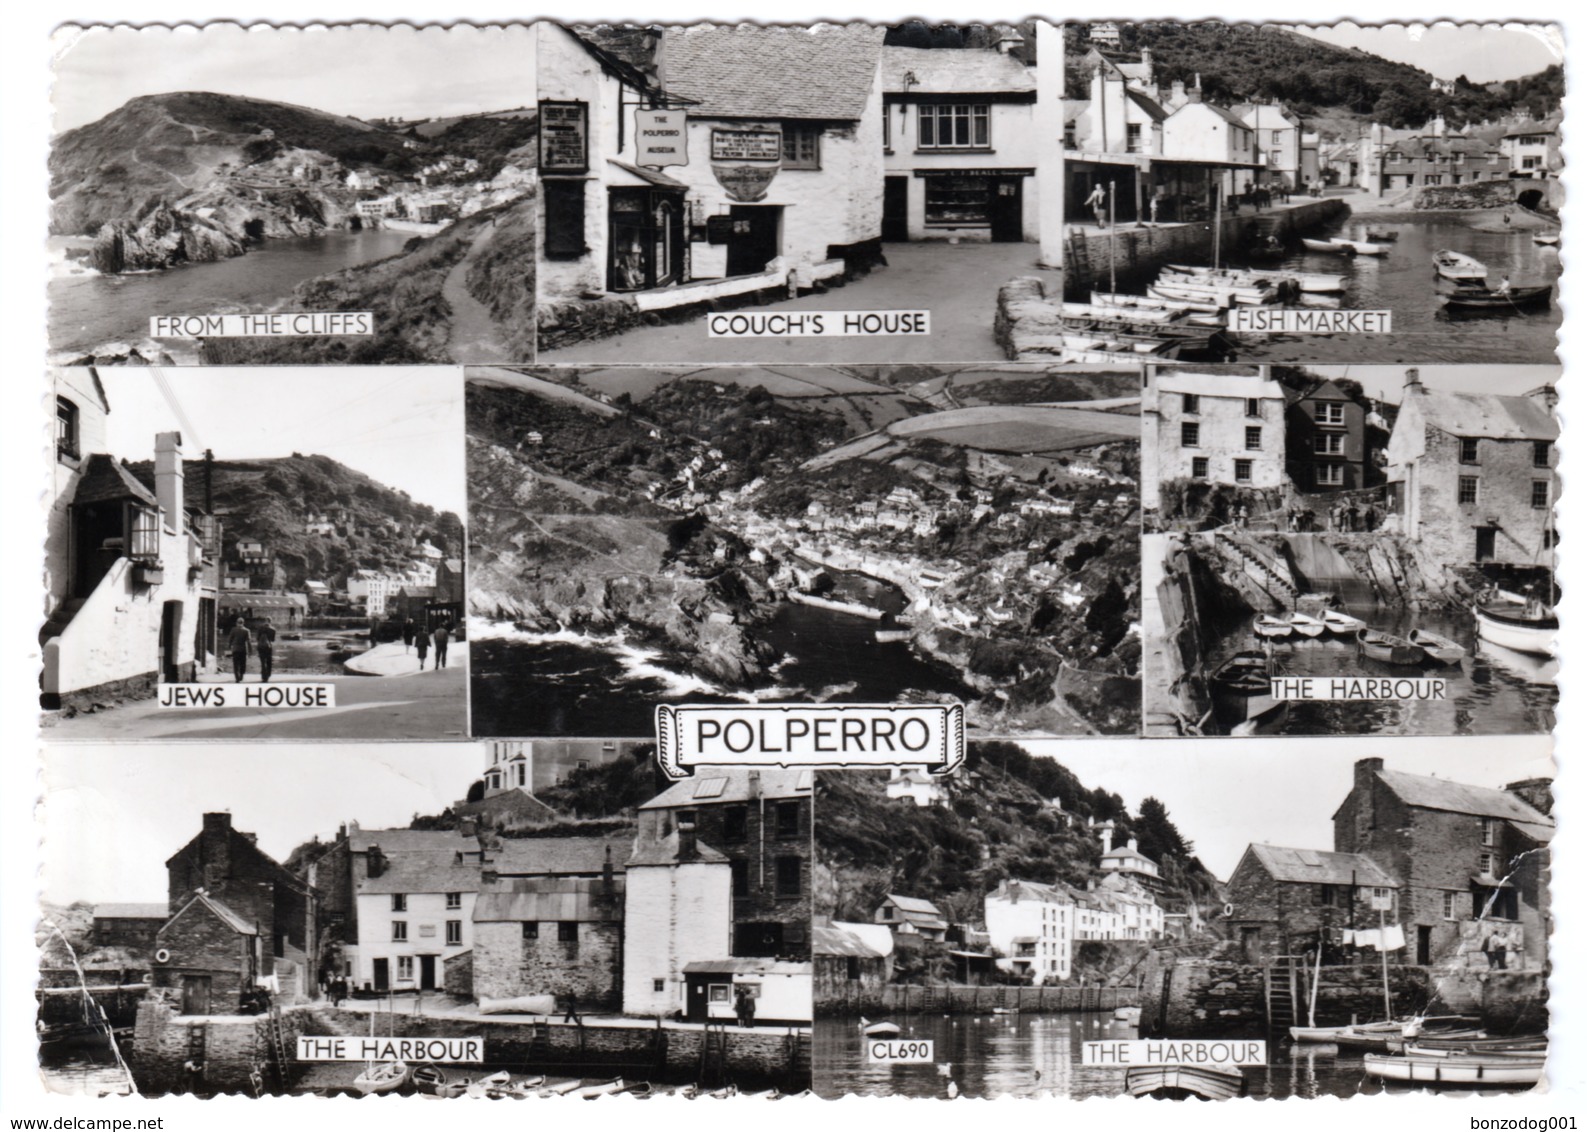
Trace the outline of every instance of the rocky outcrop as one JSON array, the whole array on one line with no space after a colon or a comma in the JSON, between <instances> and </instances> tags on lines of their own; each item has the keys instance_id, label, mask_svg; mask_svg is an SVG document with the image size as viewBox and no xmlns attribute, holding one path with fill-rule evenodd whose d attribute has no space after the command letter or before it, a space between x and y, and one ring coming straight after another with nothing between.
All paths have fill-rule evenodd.
<instances>
[{"instance_id":1,"label":"rocky outcrop","mask_svg":"<svg viewBox=\"0 0 1587 1132\"><path fill-rule=\"evenodd\" d=\"M246 249L246 242L209 220L160 205L139 222L113 221L101 227L88 258L94 269L105 274L161 269L183 263L209 262L242 254Z\"/></svg>"}]
</instances>

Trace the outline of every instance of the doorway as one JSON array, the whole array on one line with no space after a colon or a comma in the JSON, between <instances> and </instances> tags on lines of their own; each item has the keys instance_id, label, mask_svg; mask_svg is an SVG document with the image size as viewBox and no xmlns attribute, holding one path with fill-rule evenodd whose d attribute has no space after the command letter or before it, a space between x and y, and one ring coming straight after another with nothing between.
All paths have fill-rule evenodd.
<instances>
[{"instance_id":1,"label":"doorway","mask_svg":"<svg viewBox=\"0 0 1587 1132\"><path fill-rule=\"evenodd\" d=\"M764 271L767 263L781 254L781 234L782 206L749 206L733 205L730 210L731 232L727 248L726 273L730 276L752 274Z\"/></svg>"},{"instance_id":2,"label":"doorway","mask_svg":"<svg viewBox=\"0 0 1587 1132\"><path fill-rule=\"evenodd\" d=\"M187 1015L207 1015L211 1013L211 1000L212 976L204 975L184 975L182 986L182 1014Z\"/></svg>"},{"instance_id":3,"label":"doorway","mask_svg":"<svg viewBox=\"0 0 1587 1132\"><path fill-rule=\"evenodd\" d=\"M1432 927L1424 925L1417 925L1416 962L1419 966L1430 966L1432 962Z\"/></svg>"},{"instance_id":4,"label":"doorway","mask_svg":"<svg viewBox=\"0 0 1587 1132\"><path fill-rule=\"evenodd\" d=\"M376 957L373 961L373 982L375 991L382 992L390 989L390 976L389 959Z\"/></svg>"},{"instance_id":5,"label":"doorway","mask_svg":"<svg viewBox=\"0 0 1587 1132\"><path fill-rule=\"evenodd\" d=\"M1248 962L1254 962L1260 957L1261 947L1261 927L1255 927L1247 926L1240 929L1240 946L1242 958Z\"/></svg>"},{"instance_id":6,"label":"doorway","mask_svg":"<svg viewBox=\"0 0 1587 1132\"><path fill-rule=\"evenodd\" d=\"M179 638L182 623L183 605L182 601L165 601L162 606L159 640L160 654L160 679L167 684L181 681L179 665Z\"/></svg>"},{"instance_id":7,"label":"doorway","mask_svg":"<svg viewBox=\"0 0 1587 1132\"><path fill-rule=\"evenodd\" d=\"M1483 562L1494 560L1496 552L1496 537L1498 528L1490 526L1476 528L1476 561Z\"/></svg>"},{"instance_id":8,"label":"doorway","mask_svg":"<svg viewBox=\"0 0 1587 1132\"><path fill-rule=\"evenodd\" d=\"M909 177L889 176L884 179L882 238L884 242L906 242L909 238L908 213Z\"/></svg>"},{"instance_id":9,"label":"doorway","mask_svg":"<svg viewBox=\"0 0 1587 1132\"><path fill-rule=\"evenodd\" d=\"M432 955L419 956L420 970L419 990L436 990L436 957Z\"/></svg>"},{"instance_id":10,"label":"doorway","mask_svg":"<svg viewBox=\"0 0 1587 1132\"><path fill-rule=\"evenodd\" d=\"M1001 178L993 181L989 202L989 216L992 242L1022 242L1024 238L1023 219L1023 180L1019 178Z\"/></svg>"}]
</instances>

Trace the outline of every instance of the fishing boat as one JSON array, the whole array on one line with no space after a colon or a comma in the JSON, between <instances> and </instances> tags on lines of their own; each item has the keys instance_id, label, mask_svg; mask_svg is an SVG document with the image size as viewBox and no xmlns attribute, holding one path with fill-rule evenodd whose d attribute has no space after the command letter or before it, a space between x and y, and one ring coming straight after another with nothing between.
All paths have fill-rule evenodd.
<instances>
[{"instance_id":1,"label":"fishing boat","mask_svg":"<svg viewBox=\"0 0 1587 1132\"><path fill-rule=\"evenodd\" d=\"M1126 1090L1131 1096L1148 1096L1166 1099L1185 1099L1228 1100L1242 1095L1245 1083L1243 1075L1236 1070L1209 1067L1178 1065L1132 1066L1126 1072L1125 1082Z\"/></svg>"},{"instance_id":2,"label":"fishing boat","mask_svg":"<svg viewBox=\"0 0 1587 1132\"><path fill-rule=\"evenodd\" d=\"M1399 1032L1347 1033L1335 1039L1335 1044L1342 1050L1383 1053L1402 1052L1410 1042L1417 1040L1414 1033L1408 1035L1404 1030L1414 1030L1414 1026L1408 1026ZM1452 1037L1474 1039L1486 1036L1482 1029L1445 1031Z\"/></svg>"},{"instance_id":3,"label":"fishing boat","mask_svg":"<svg viewBox=\"0 0 1587 1132\"><path fill-rule=\"evenodd\" d=\"M1428 658L1443 664L1456 664L1465 657L1466 651L1461 645L1449 638L1423 629L1414 629L1409 633L1408 638L1410 642L1423 648Z\"/></svg>"},{"instance_id":4,"label":"fishing boat","mask_svg":"<svg viewBox=\"0 0 1587 1132\"><path fill-rule=\"evenodd\" d=\"M1486 1056L1481 1054L1452 1054L1444 1057L1408 1054L1397 1055L1367 1054L1364 1060L1365 1073L1379 1079L1418 1083L1470 1086L1491 1085L1534 1085L1541 1081L1545 1065L1545 1056L1523 1057Z\"/></svg>"},{"instance_id":5,"label":"fishing boat","mask_svg":"<svg viewBox=\"0 0 1587 1132\"><path fill-rule=\"evenodd\" d=\"M1329 242L1333 244L1348 247L1354 254L1374 257L1385 256L1392 250L1392 244L1378 243L1367 240L1352 240L1338 237L1334 237Z\"/></svg>"},{"instance_id":6,"label":"fishing boat","mask_svg":"<svg viewBox=\"0 0 1587 1132\"><path fill-rule=\"evenodd\" d=\"M1547 657L1553 656L1553 642L1559 627L1557 616L1550 607L1539 605L1534 611L1524 603L1506 602L1474 606L1479 638L1494 644L1529 655Z\"/></svg>"},{"instance_id":7,"label":"fishing boat","mask_svg":"<svg viewBox=\"0 0 1587 1132\"><path fill-rule=\"evenodd\" d=\"M1459 1038L1442 1035L1418 1038L1407 1047L1407 1052L1432 1056L1447 1055L1451 1053L1481 1053L1486 1054L1547 1052L1548 1038L1543 1035L1529 1035L1505 1037Z\"/></svg>"},{"instance_id":8,"label":"fishing boat","mask_svg":"<svg viewBox=\"0 0 1587 1132\"><path fill-rule=\"evenodd\" d=\"M1364 621L1341 611L1329 609L1323 612L1321 618L1328 631L1334 634L1353 637L1366 626Z\"/></svg>"},{"instance_id":9,"label":"fishing boat","mask_svg":"<svg viewBox=\"0 0 1587 1132\"><path fill-rule=\"evenodd\" d=\"M1337 1044L1343 1039L1368 1037L1376 1035L1403 1037L1405 1020L1368 1023L1332 1026L1292 1026L1289 1031L1291 1040L1299 1044Z\"/></svg>"},{"instance_id":10,"label":"fishing boat","mask_svg":"<svg viewBox=\"0 0 1587 1132\"><path fill-rule=\"evenodd\" d=\"M1385 664L1406 666L1419 664L1426 655L1422 648L1411 643L1408 639L1368 628L1362 628L1356 635L1359 652L1368 658Z\"/></svg>"},{"instance_id":11,"label":"fishing boat","mask_svg":"<svg viewBox=\"0 0 1587 1132\"><path fill-rule=\"evenodd\" d=\"M1488 275L1488 267L1471 256L1445 249L1436 253L1433 258L1435 270L1440 277L1457 282L1485 282Z\"/></svg>"},{"instance_id":12,"label":"fishing boat","mask_svg":"<svg viewBox=\"0 0 1587 1132\"><path fill-rule=\"evenodd\" d=\"M1505 288L1504 289L1476 288L1463 288L1445 297L1445 305L1461 309L1488 310L1507 310L1549 305L1552 294L1552 284Z\"/></svg>"},{"instance_id":13,"label":"fishing boat","mask_svg":"<svg viewBox=\"0 0 1587 1132\"><path fill-rule=\"evenodd\" d=\"M1295 632L1295 628L1288 619L1266 614L1261 614L1253 620L1253 631L1258 637L1266 639L1285 639L1289 637Z\"/></svg>"},{"instance_id":14,"label":"fishing boat","mask_svg":"<svg viewBox=\"0 0 1587 1132\"><path fill-rule=\"evenodd\" d=\"M1301 242L1308 251L1326 254L1354 254L1354 249L1347 244L1337 243L1331 240L1316 240L1304 237Z\"/></svg>"},{"instance_id":15,"label":"fishing boat","mask_svg":"<svg viewBox=\"0 0 1587 1132\"><path fill-rule=\"evenodd\" d=\"M409 1078L410 1073L408 1065L400 1060L370 1065L354 1079L353 1087L361 1095L369 1095L389 1093L403 1086Z\"/></svg>"},{"instance_id":16,"label":"fishing boat","mask_svg":"<svg viewBox=\"0 0 1587 1132\"><path fill-rule=\"evenodd\" d=\"M1232 285L1257 286L1291 282L1299 292L1323 294L1342 292L1345 288L1345 276L1340 274L1305 272L1286 270L1263 271L1229 268L1216 271L1212 268L1170 264L1164 270L1187 279L1215 281Z\"/></svg>"},{"instance_id":17,"label":"fishing boat","mask_svg":"<svg viewBox=\"0 0 1587 1132\"><path fill-rule=\"evenodd\" d=\"M1327 630L1326 624L1320 619L1301 612L1293 612L1288 616L1287 620L1295 633L1307 638L1315 638L1324 634Z\"/></svg>"}]
</instances>

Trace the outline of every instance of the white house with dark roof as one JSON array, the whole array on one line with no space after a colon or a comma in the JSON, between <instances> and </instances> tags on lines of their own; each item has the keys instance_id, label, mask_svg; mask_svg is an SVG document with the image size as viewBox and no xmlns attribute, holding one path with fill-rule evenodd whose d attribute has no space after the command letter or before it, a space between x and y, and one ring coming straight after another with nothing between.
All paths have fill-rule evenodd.
<instances>
[{"instance_id":1,"label":"white house with dark roof","mask_svg":"<svg viewBox=\"0 0 1587 1132\"><path fill-rule=\"evenodd\" d=\"M924 942L937 943L945 941L949 924L935 904L928 900L896 894L888 894L873 915L873 922L888 927L895 936L913 937Z\"/></svg>"},{"instance_id":2,"label":"white house with dark roof","mask_svg":"<svg viewBox=\"0 0 1587 1132\"><path fill-rule=\"evenodd\" d=\"M1142 506L1148 509L1160 507L1162 482L1189 480L1254 489L1280 488L1284 481L1286 454L1285 420L1286 404L1282 387L1264 372L1192 372L1162 368L1149 376L1143 399Z\"/></svg>"},{"instance_id":3,"label":"white house with dark roof","mask_svg":"<svg viewBox=\"0 0 1587 1132\"><path fill-rule=\"evenodd\" d=\"M1390 509L1397 514L1402 532L1417 541L1430 560L1455 564L1493 562L1552 568L1554 536L1553 509L1557 494L1558 423L1552 412L1552 388L1546 387L1526 396L1456 393L1426 388L1415 369L1407 371L1401 403L1386 451Z\"/></svg>"},{"instance_id":4,"label":"white house with dark roof","mask_svg":"<svg viewBox=\"0 0 1587 1132\"><path fill-rule=\"evenodd\" d=\"M1262 184L1286 184L1295 189L1302 175L1302 124L1299 118L1278 102L1245 105L1237 108L1237 116L1253 130L1254 148L1262 167L1257 179Z\"/></svg>"},{"instance_id":5,"label":"white house with dark roof","mask_svg":"<svg viewBox=\"0 0 1587 1132\"><path fill-rule=\"evenodd\" d=\"M998 969L1029 978L1037 985L1069 979L1072 968L1072 944L1078 938L1082 896L1065 885L1006 879L984 897L984 917Z\"/></svg>"},{"instance_id":6,"label":"white house with dark roof","mask_svg":"<svg viewBox=\"0 0 1587 1132\"><path fill-rule=\"evenodd\" d=\"M356 909L356 942L345 945L343 955L350 984L379 992L439 989L443 984L445 963L471 949L473 908L481 885L481 857L478 843L454 831L354 830L349 833L359 859L354 862L353 893Z\"/></svg>"},{"instance_id":7,"label":"white house with dark roof","mask_svg":"<svg viewBox=\"0 0 1587 1132\"><path fill-rule=\"evenodd\" d=\"M884 187L883 240L952 239L1011 242L1038 239L1040 216L1036 171L1041 143L1037 122L1037 71L1014 50L1023 43L1016 35L999 40L998 48L924 48L888 46L882 48Z\"/></svg>"},{"instance_id":8,"label":"white house with dark roof","mask_svg":"<svg viewBox=\"0 0 1587 1132\"><path fill-rule=\"evenodd\" d=\"M1262 164L1253 128L1230 110L1200 100L1187 102L1167 116L1162 125L1164 157L1183 162L1193 162L1204 166L1220 188L1223 199L1242 190L1246 181L1254 181Z\"/></svg>"}]
</instances>

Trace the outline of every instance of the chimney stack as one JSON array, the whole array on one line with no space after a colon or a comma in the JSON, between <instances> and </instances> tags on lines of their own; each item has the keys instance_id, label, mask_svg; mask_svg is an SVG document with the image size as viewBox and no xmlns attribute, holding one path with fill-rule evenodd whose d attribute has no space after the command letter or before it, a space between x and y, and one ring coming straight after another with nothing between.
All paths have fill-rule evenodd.
<instances>
[{"instance_id":1,"label":"chimney stack","mask_svg":"<svg viewBox=\"0 0 1587 1132\"><path fill-rule=\"evenodd\" d=\"M164 524L177 532L184 530L184 474L181 450L182 440L180 432L160 432L156 437L155 479L156 495Z\"/></svg>"},{"instance_id":2,"label":"chimney stack","mask_svg":"<svg viewBox=\"0 0 1587 1132\"><path fill-rule=\"evenodd\" d=\"M371 880L382 876L385 870L385 861L383 853L378 844L371 844L367 851L367 875Z\"/></svg>"},{"instance_id":3,"label":"chimney stack","mask_svg":"<svg viewBox=\"0 0 1587 1132\"><path fill-rule=\"evenodd\" d=\"M677 857L679 861L690 861L699 858L695 823L691 821L679 821L677 826L678 846Z\"/></svg>"},{"instance_id":4,"label":"chimney stack","mask_svg":"<svg viewBox=\"0 0 1587 1132\"><path fill-rule=\"evenodd\" d=\"M1403 395L1424 392L1418 368L1413 367L1405 370L1404 382L1402 390Z\"/></svg>"}]
</instances>

